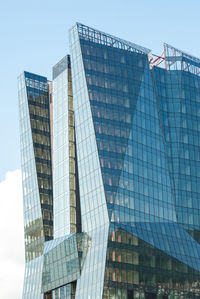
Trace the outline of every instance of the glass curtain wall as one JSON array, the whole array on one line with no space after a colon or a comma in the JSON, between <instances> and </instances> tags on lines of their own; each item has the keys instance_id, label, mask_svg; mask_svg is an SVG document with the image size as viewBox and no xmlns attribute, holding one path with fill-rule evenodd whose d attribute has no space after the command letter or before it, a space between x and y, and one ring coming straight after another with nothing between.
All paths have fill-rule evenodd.
<instances>
[{"instance_id":1,"label":"glass curtain wall","mask_svg":"<svg viewBox=\"0 0 200 299\"><path fill-rule=\"evenodd\" d=\"M41 298L41 278L43 246L45 241L53 239L53 210L52 187L51 158L50 133L49 116L49 97L47 79L44 77L25 72L19 78L19 101L20 123L20 134L21 156L23 192L24 214L25 248L26 265L24 281L23 298L32 299Z\"/></svg>"}]
</instances>

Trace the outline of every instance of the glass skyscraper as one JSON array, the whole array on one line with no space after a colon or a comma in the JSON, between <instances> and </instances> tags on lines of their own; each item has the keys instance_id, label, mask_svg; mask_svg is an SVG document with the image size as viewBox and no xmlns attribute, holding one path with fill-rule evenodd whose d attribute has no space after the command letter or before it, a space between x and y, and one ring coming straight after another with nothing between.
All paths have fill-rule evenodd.
<instances>
[{"instance_id":1,"label":"glass skyscraper","mask_svg":"<svg viewBox=\"0 0 200 299\"><path fill-rule=\"evenodd\" d=\"M19 76L19 96L21 140L26 266L24 282L23 299L142 299L155 298L159 299L200 298L200 60L164 43L164 55L153 60L150 50L132 43L77 23L69 32L70 55L67 55L53 67L53 82L43 77L25 72Z\"/></svg>"}]
</instances>

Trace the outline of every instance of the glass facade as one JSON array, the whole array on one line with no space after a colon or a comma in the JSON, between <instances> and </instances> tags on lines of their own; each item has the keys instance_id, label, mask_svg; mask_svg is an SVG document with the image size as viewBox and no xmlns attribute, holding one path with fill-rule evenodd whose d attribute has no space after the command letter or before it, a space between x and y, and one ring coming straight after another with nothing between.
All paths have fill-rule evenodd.
<instances>
[{"instance_id":1,"label":"glass facade","mask_svg":"<svg viewBox=\"0 0 200 299\"><path fill-rule=\"evenodd\" d=\"M53 82L52 84L53 88L52 92L53 104L53 158L54 202L54 238L59 237L80 231L80 221L79 198L76 166L75 155L76 157L74 129L74 118L73 105L72 88L71 75L70 56L66 56L53 67Z\"/></svg>"},{"instance_id":2,"label":"glass facade","mask_svg":"<svg viewBox=\"0 0 200 299\"><path fill-rule=\"evenodd\" d=\"M25 71L19 78L19 100L20 122L20 134L21 156L23 192L24 208L24 221L25 243L26 266L24 283L23 298L31 299L40 298L41 280L43 257L43 250L44 242L53 239L53 206L52 187L51 156L50 133L49 108L49 104L48 83L46 77L38 76Z\"/></svg>"},{"instance_id":3,"label":"glass facade","mask_svg":"<svg viewBox=\"0 0 200 299\"><path fill-rule=\"evenodd\" d=\"M79 181L81 211L82 231L87 232L91 239L91 246L88 252L83 270L80 278L77 282L76 298L92 298L95 293L95 298L98 299L102 298L107 244L109 221L107 208L99 159L95 133L88 95L86 80L84 72L84 67L81 55L81 51L77 29L76 25L71 32L70 46L72 66L72 72L73 92L76 134L77 157Z\"/></svg>"},{"instance_id":4,"label":"glass facade","mask_svg":"<svg viewBox=\"0 0 200 299\"><path fill-rule=\"evenodd\" d=\"M90 239L86 233L78 233L65 236L66 237L57 238L51 241L45 243L44 252L44 262L42 278L42 292L45 293L52 290L63 286L77 280L80 276L81 271L83 267L88 248L90 244Z\"/></svg>"},{"instance_id":5,"label":"glass facade","mask_svg":"<svg viewBox=\"0 0 200 299\"><path fill-rule=\"evenodd\" d=\"M191 197L199 198L197 185L199 184L198 177L193 178L187 169L188 177L181 175L180 166L185 170L188 163L195 173L198 171L199 156L198 152L199 136L197 121L199 94L199 76L191 73L192 68L186 71L177 68L167 70L155 67L151 70L149 66L148 55L148 49L140 48L82 25L78 24L71 30L72 82L78 82L73 88L77 140L77 145L81 152L78 161L81 176L82 161L85 155L91 157L91 149L88 136L84 131L84 127L91 126L94 130L99 162L98 166L102 177L103 186L109 219L106 265L103 259L101 265L105 270L103 295L96 292L96 297L105 298L175 298L199 296L199 260L200 254L198 240L198 211L193 205L194 201ZM81 285L77 284L77 298L95 298L88 291L84 292L84 286L90 282L90 276L80 278L85 281ZM81 211L85 209L83 192L89 196L88 186L90 182L84 174L85 183L80 185L80 191ZM180 152L187 150L193 155L194 162L190 161L180 160ZM192 133L188 127L181 128L182 124L178 124L178 117L184 123L185 118L190 119L190 129L197 128ZM176 101L180 102L179 109L185 109L184 115L177 115L177 108ZM189 190L192 194L185 193L185 205L181 191ZM166 60L171 64L172 58L166 55ZM91 113L92 120L91 125L87 119ZM189 147L189 137L194 144ZM87 223L90 224L90 216L87 216ZM187 111L185 107L184 98L187 103ZM83 145L78 144L80 137ZM78 132L78 123L82 124ZM84 85L86 85L86 92L84 95ZM92 214L93 206L88 213ZM180 62L180 58L175 57L176 60ZM89 163L94 163L92 157ZM193 227L195 220L197 227ZM162 106L166 107L164 112Z\"/></svg>"},{"instance_id":6,"label":"glass facade","mask_svg":"<svg viewBox=\"0 0 200 299\"><path fill-rule=\"evenodd\" d=\"M26 245L27 263L32 263L43 258L43 291L46 299L114 299L155 298L159 299L200 298L200 208L199 204L200 168L200 60L164 43L164 68L152 65L150 58L150 50L77 23L70 31L70 54L53 67L52 97L53 149L53 164L54 240L46 243L44 248L50 248L43 254L43 245L47 238ZM40 206L41 198L40 185L40 171L35 159L37 144L37 129L34 117L42 113L35 110L32 118L32 100L29 95L30 75L25 72L25 78L21 76L19 89L21 117L22 171L27 160L33 169L28 182L23 176L24 203L29 203L28 189L35 193L34 202L38 207L39 214L35 216L38 223L24 213L29 225L25 235L36 226L38 232L44 225L44 213ZM84 263L80 268L74 263L74 269L68 267L73 255L78 263L81 253L70 251L70 240L78 240L81 231L88 238L85 246ZM43 140L44 129L39 140ZM45 87L41 81L41 88Z\"/></svg>"}]
</instances>

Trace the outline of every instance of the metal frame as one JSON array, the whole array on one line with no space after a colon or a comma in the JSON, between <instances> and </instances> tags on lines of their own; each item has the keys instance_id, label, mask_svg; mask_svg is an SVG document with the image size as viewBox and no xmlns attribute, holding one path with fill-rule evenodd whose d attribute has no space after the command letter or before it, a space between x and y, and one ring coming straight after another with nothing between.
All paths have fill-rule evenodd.
<instances>
[{"instance_id":1,"label":"metal frame","mask_svg":"<svg viewBox=\"0 0 200 299\"><path fill-rule=\"evenodd\" d=\"M166 55L165 56L165 60L167 67L167 69L172 70L180 70L187 71L196 75L200 75L200 59L184 52L170 45L165 43L164 46L165 51Z\"/></svg>"},{"instance_id":2,"label":"metal frame","mask_svg":"<svg viewBox=\"0 0 200 299\"><path fill-rule=\"evenodd\" d=\"M125 50L139 53L148 55L150 68L152 68L155 66L160 66L168 70L180 70L187 71L196 75L200 75L200 59L199 59L180 50L166 43L163 44L163 53L159 56L151 53L151 49L145 48L133 43L103 32L87 26L80 23L76 23L77 28L80 38L92 42Z\"/></svg>"},{"instance_id":3,"label":"metal frame","mask_svg":"<svg viewBox=\"0 0 200 299\"><path fill-rule=\"evenodd\" d=\"M105 33L95 29L79 23L76 23L78 31L80 38L93 42L108 46L115 47L119 49L128 50L128 51L140 53L145 54L149 54L152 50L145 48L133 43L119 38Z\"/></svg>"},{"instance_id":4,"label":"metal frame","mask_svg":"<svg viewBox=\"0 0 200 299\"><path fill-rule=\"evenodd\" d=\"M166 43L165 42L163 46L164 48L162 54L159 56L152 54L149 55L149 60L150 68L153 68L153 66L157 66L162 64L166 70L180 70L189 72L196 75L200 75L200 59L186 53Z\"/></svg>"},{"instance_id":5,"label":"metal frame","mask_svg":"<svg viewBox=\"0 0 200 299\"><path fill-rule=\"evenodd\" d=\"M149 62L150 68L153 68L153 66L157 66L161 64L165 63L165 48L160 56L159 56L155 54L151 53L148 57L149 58ZM166 69L166 64L165 67Z\"/></svg>"}]
</instances>

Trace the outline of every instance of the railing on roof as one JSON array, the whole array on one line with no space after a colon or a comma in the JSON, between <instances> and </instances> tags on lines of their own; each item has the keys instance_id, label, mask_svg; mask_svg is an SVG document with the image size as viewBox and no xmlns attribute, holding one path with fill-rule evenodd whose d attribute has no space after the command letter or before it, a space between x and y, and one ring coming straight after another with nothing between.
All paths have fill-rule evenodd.
<instances>
[{"instance_id":1,"label":"railing on roof","mask_svg":"<svg viewBox=\"0 0 200 299\"><path fill-rule=\"evenodd\" d=\"M196 75L200 75L200 59L195 57L180 50L170 45L165 43L164 46L165 58L165 62L167 69L172 70L180 70L187 71Z\"/></svg>"},{"instance_id":2,"label":"railing on roof","mask_svg":"<svg viewBox=\"0 0 200 299\"><path fill-rule=\"evenodd\" d=\"M159 66L163 67L168 70L180 70L187 71L196 75L200 75L200 59L199 59L165 43L163 44L164 48L163 53L159 56L151 53L151 50L138 45L133 43L103 32L87 26L79 23L76 23L77 28L80 38L86 40L96 43L121 49L129 51L148 55L149 59L150 69L154 66Z\"/></svg>"},{"instance_id":3,"label":"railing on roof","mask_svg":"<svg viewBox=\"0 0 200 299\"><path fill-rule=\"evenodd\" d=\"M158 56L154 54L149 54L149 59L150 69L154 66L159 66L163 67L167 70L178 70L187 71L196 75L200 75L200 59L199 59L180 50L168 44L164 43L164 49L161 55L159 56Z\"/></svg>"},{"instance_id":4,"label":"railing on roof","mask_svg":"<svg viewBox=\"0 0 200 299\"><path fill-rule=\"evenodd\" d=\"M146 48L145 48L133 43L114 36L110 35L82 24L78 23L76 23L79 35L80 38L96 43L121 49L133 52L136 52L144 54L148 54L152 51Z\"/></svg>"}]
</instances>

